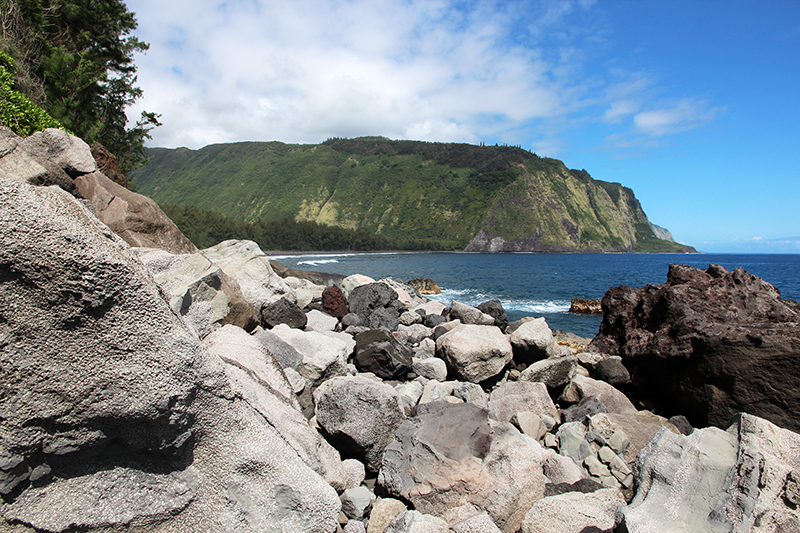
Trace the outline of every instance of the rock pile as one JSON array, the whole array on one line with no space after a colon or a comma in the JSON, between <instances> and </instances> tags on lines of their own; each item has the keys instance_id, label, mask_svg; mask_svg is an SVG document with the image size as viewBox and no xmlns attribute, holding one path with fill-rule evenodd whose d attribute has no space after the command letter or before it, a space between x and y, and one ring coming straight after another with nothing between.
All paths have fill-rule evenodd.
<instances>
[{"instance_id":1,"label":"rock pile","mask_svg":"<svg viewBox=\"0 0 800 533\"><path fill-rule=\"evenodd\" d=\"M0 186L0 368L0 517L0 531L98 532L261 531L404 533L423 531L459 532L716 531L796 531L800 525L800 436L754 415L739 415L728 429L693 429L682 419L669 420L640 408L621 389L637 392L647 362L628 365L648 345L678 355L705 344L608 330L594 342L607 352L586 352L587 338L559 342L542 318L510 324L498 301L473 308L455 300L449 306L423 298L414 288L396 280L304 274L280 268L250 241L227 241L207 250L176 253L169 240L153 234L146 247L133 248L93 214L92 206L57 187L37 186L6 176L12 164L2 158ZM80 149L74 159L60 150L35 152L56 154L40 167L66 172L39 182L64 184L95 172ZM750 295L742 299L773 317L790 320L795 306ZM725 287L756 287L757 281L736 272ZM683 310L684 323L676 328L685 332L699 317ZM703 275L677 269L673 284ZM13 138L0 153L13 154L23 142ZM655 318L637 318L629 308L624 316L652 326ZM769 329L760 336L764 345L775 346ZM613 321L607 295L605 320ZM729 278L714 269L710 280Z\"/></svg>"}]
</instances>

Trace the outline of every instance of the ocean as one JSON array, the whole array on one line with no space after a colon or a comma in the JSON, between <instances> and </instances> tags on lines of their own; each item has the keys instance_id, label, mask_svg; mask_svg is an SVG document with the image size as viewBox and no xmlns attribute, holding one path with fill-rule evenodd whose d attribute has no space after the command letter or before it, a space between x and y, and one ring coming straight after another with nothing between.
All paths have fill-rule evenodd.
<instances>
[{"instance_id":1,"label":"ocean","mask_svg":"<svg viewBox=\"0 0 800 533\"><path fill-rule=\"evenodd\" d=\"M550 328L574 333L586 337L595 337L602 317L577 315L568 312L573 297L600 299L609 288L621 285L635 287L665 283L669 264L678 263L704 269L711 264L719 264L730 270L739 266L776 286L784 299L800 300L800 254L549 254L527 253L501 254L437 253L387 253L276 255L269 256L288 267L349 275L357 273L369 276L377 280L386 277L407 281L419 277L426 277L435 281L443 291L441 295L428 296L449 305L453 299L472 305L492 299L500 299L511 321L527 316L545 317Z\"/></svg>"}]
</instances>

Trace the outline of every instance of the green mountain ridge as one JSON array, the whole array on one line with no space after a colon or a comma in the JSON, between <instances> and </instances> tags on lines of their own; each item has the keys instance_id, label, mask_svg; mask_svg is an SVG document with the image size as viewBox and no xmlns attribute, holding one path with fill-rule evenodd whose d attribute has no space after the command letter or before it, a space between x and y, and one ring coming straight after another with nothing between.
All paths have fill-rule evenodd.
<instances>
[{"instance_id":1,"label":"green mountain ridge","mask_svg":"<svg viewBox=\"0 0 800 533\"><path fill-rule=\"evenodd\" d=\"M330 140L318 145L285 144L280 142L246 142L210 145L198 150L148 148L149 163L131 175L139 191L162 204L189 205L254 222L290 219L364 231L400 241L435 241L441 249L465 249L469 251L526 251L561 252L694 251L688 247L658 238L633 192L621 185L592 179L586 171L568 170L560 160L539 157L517 147L388 140L379 136Z\"/></svg>"}]
</instances>

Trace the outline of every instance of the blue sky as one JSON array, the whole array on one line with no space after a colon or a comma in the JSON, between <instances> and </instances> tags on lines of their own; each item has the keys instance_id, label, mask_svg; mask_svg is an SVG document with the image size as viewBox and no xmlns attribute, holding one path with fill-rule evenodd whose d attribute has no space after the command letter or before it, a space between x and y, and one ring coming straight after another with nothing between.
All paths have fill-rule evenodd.
<instances>
[{"instance_id":1,"label":"blue sky","mask_svg":"<svg viewBox=\"0 0 800 533\"><path fill-rule=\"evenodd\" d=\"M594 177L632 187L651 221L669 229L677 240L707 252L800 252L800 0L618 0L449 1L313 0L276 1L132 0L126 2L139 21L138 36L152 46L136 60L144 96L129 112L135 118L142 109L161 113L163 126L154 131L149 146L198 148L212 143L254 140L317 144L332 136L384 135L391 138L518 145L590 173Z\"/></svg>"}]
</instances>

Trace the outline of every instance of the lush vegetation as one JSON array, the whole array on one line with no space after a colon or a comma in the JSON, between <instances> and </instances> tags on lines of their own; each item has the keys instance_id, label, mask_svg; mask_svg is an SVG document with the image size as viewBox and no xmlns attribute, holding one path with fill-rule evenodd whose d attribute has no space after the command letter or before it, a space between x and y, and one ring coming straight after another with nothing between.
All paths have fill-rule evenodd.
<instances>
[{"instance_id":1,"label":"lush vegetation","mask_svg":"<svg viewBox=\"0 0 800 533\"><path fill-rule=\"evenodd\" d=\"M319 145L293 145L276 142L209 145L199 150L156 148L148 151L150 163L131 174L139 190L162 204L186 205L219 213L254 224L282 223L286 233L294 232L287 220L299 224L313 222L299 233L331 232L335 229L357 231L383 239L372 248L409 248L464 249L473 237L483 230L490 237L524 241L524 249L540 251L638 251L643 244L675 250L676 245L656 238L633 192L619 184L593 180L585 170L568 170L561 161L541 157L516 147L387 140L379 136L354 139L331 139ZM350 249L349 240L339 239L336 245L320 244L323 239L314 236L290 248L325 249ZM266 248L285 248L276 242Z\"/></svg>"},{"instance_id":2,"label":"lush vegetation","mask_svg":"<svg viewBox=\"0 0 800 533\"><path fill-rule=\"evenodd\" d=\"M60 123L32 101L29 97L13 88L16 75L13 59L4 52L0 51L0 123L11 129L19 136L26 137L36 132L49 128L62 128Z\"/></svg>"},{"instance_id":3,"label":"lush vegetation","mask_svg":"<svg viewBox=\"0 0 800 533\"><path fill-rule=\"evenodd\" d=\"M439 249L438 242L427 240L415 240L399 241L380 235L373 235L361 230L352 230L305 221L299 222L287 218L271 221L248 222L215 212L184 205L180 206L165 204L161 207L187 237L199 248L207 248L227 239L245 239L257 242L263 250L298 251L369 251L392 250L424 250Z\"/></svg>"},{"instance_id":4,"label":"lush vegetation","mask_svg":"<svg viewBox=\"0 0 800 533\"><path fill-rule=\"evenodd\" d=\"M145 111L138 122L129 128L125 111L143 92L137 87L133 54L147 50L148 46L130 34L136 27L135 15L128 11L124 2L117 0L90 1L84 0L0 0L0 49L13 58L16 68L13 81L13 89L44 109L48 114L69 130L89 143L99 142L119 157L121 169L126 172L147 159L144 144L152 128L158 125L158 115Z\"/></svg>"}]
</instances>

